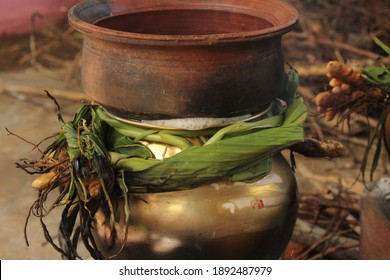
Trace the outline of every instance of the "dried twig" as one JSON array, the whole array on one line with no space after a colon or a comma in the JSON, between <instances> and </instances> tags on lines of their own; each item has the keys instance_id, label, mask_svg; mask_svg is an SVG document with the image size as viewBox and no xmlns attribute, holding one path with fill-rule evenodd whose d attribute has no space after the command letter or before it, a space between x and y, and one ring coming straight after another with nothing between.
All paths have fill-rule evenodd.
<instances>
[{"instance_id":1,"label":"dried twig","mask_svg":"<svg viewBox=\"0 0 390 280\"><path fill-rule=\"evenodd\" d=\"M27 86L15 84L9 84L3 83L5 84L0 84L0 91L11 92L16 92L27 95L32 96L39 97L43 97L45 96L43 92L41 87L37 87ZM52 94L58 98L61 98L72 101L89 101L90 99L88 96L81 92L76 91L45 87L45 89L52 93Z\"/></svg>"},{"instance_id":2,"label":"dried twig","mask_svg":"<svg viewBox=\"0 0 390 280\"><path fill-rule=\"evenodd\" d=\"M375 60L379 58L381 56L380 55L364 49L358 48L346 43L332 40L325 38L316 38L315 40L317 44L323 45L329 47L342 49L358 55L364 56ZM383 63L388 64L386 63L390 63L390 57L384 57L386 58L382 58Z\"/></svg>"},{"instance_id":3,"label":"dried twig","mask_svg":"<svg viewBox=\"0 0 390 280\"><path fill-rule=\"evenodd\" d=\"M68 81L69 77L69 73L74 73L74 67L72 64L70 71L68 71L67 75L64 80L63 74L60 73L42 65L38 60L39 57L42 56L46 59L54 60L56 64L61 64L60 59L56 59L44 53L51 49L59 46L65 41L66 42L78 50L82 49L81 48L81 44L73 38L74 29L69 27L65 32L61 31L57 26L53 24L49 21L42 15L38 13L34 13L31 18L31 30L29 43L30 45L30 54L26 55L19 60L19 64L25 63L29 61L33 67L42 73L50 77L57 79L61 79L65 81L65 86ZM36 19L39 18L43 22L46 27L50 29L55 36L48 42L37 48L36 35Z\"/></svg>"},{"instance_id":4,"label":"dried twig","mask_svg":"<svg viewBox=\"0 0 390 280\"><path fill-rule=\"evenodd\" d=\"M308 253L308 248L313 247L314 248L329 238L326 234L326 231L322 227L315 225L310 222L306 221L302 219L298 219L296 223L295 229L293 233L292 239L299 244L303 245L306 249L305 253ZM359 258L359 248L355 245L358 243L356 239L350 238L343 236L339 236L331 241L335 247L341 246L350 247L350 250L336 250L328 252L326 255L332 258L339 259L355 259L355 260ZM302 251L296 258L302 258L304 252ZM320 253L315 253L314 255Z\"/></svg>"},{"instance_id":5,"label":"dried twig","mask_svg":"<svg viewBox=\"0 0 390 280\"><path fill-rule=\"evenodd\" d=\"M12 132L7 128L5 128L9 136L10 135L14 136L29 144L33 146L33 150L38 150L42 155L43 153L44 152L40 150L39 145L40 144L35 144L28 140Z\"/></svg>"},{"instance_id":6,"label":"dried twig","mask_svg":"<svg viewBox=\"0 0 390 280\"><path fill-rule=\"evenodd\" d=\"M346 245L340 245L327 248L324 252L319 253L309 258L312 260L321 259L325 256L330 255L334 255L338 253L336 252L352 249L358 249L360 245L359 241L355 243L353 243Z\"/></svg>"}]
</instances>

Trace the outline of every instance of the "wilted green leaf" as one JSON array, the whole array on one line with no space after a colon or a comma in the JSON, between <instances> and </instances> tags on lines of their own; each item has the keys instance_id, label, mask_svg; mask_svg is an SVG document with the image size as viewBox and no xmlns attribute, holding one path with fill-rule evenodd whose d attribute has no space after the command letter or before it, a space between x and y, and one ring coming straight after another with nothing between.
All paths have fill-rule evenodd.
<instances>
[{"instance_id":1,"label":"wilted green leaf","mask_svg":"<svg viewBox=\"0 0 390 280\"><path fill-rule=\"evenodd\" d=\"M389 55L390 55L390 47L388 46L382 41L377 37L373 35L374 36L372 36L375 43L380 47Z\"/></svg>"},{"instance_id":2,"label":"wilted green leaf","mask_svg":"<svg viewBox=\"0 0 390 280\"><path fill-rule=\"evenodd\" d=\"M241 172L250 169L253 178L260 174L264 175L269 172L269 165L259 163L266 160L281 150L293 144L303 141L303 124L306 114L306 109L301 98L297 98L284 114L279 116L281 120L280 124L275 124L271 127L253 131L254 132L222 139L211 144L198 147L191 147L171 157L166 158L159 162L154 162L150 168L137 172L128 172L126 178L128 185L141 185L139 184L161 187L157 190L170 189L185 185L189 186L221 177L230 176L233 180L235 172L239 167ZM254 163L258 164L254 170Z\"/></svg>"},{"instance_id":3,"label":"wilted green leaf","mask_svg":"<svg viewBox=\"0 0 390 280\"><path fill-rule=\"evenodd\" d=\"M368 65L364 67L363 67L361 71L364 78L370 83L376 86L389 86L390 84L390 71L387 67L383 66Z\"/></svg>"}]
</instances>

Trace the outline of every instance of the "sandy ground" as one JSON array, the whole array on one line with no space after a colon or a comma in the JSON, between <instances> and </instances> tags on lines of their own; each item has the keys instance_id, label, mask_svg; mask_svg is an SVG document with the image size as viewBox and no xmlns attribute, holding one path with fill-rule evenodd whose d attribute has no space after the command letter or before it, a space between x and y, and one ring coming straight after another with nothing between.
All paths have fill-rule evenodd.
<instances>
[{"instance_id":1,"label":"sandy ground","mask_svg":"<svg viewBox=\"0 0 390 280\"><path fill-rule=\"evenodd\" d=\"M14 136L8 135L7 129L33 143L37 143L45 137L58 131L58 125L52 102L45 96L43 90L47 87L56 87L56 81L48 78L36 72L32 71L27 73L0 73L0 84L6 80L8 84L13 81L19 85L25 85L38 88L42 86L42 97L32 97L15 92L3 91L0 95L0 155L0 187L0 224L2 225L0 233L0 259L59 259L60 255L50 247L44 238L39 220L34 217L30 220L27 233L30 246L26 245L24 238L24 228L25 220L31 205L35 199L36 193L30 187L33 177L21 170L16 168L14 163L22 158L35 158L40 155L31 145ZM57 222L57 215L49 216L45 221L52 232L56 232ZM67 111L71 112L79 105L76 101L64 106L64 117L70 117ZM22 77L30 77L27 79L19 79Z\"/></svg>"},{"instance_id":2,"label":"sandy ground","mask_svg":"<svg viewBox=\"0 0 390 280\"><path fill-rule=\"evenodd\" d=\"M34 200L35 194L30 187L32 177L21 170L17 169L13 163L20 158L25 157L33 157L37 156L37 152L33 151L31 146L16 138L8 135L4 128L7 127L15 133L22 135L31 141L39 141L40 133L54 133L56 126L55 119L50 120L47 109L26 101L18 100L12 97L4 94L0 95L1 125L2 130L0 134L1 148L1 157L0 164L1 176L0 183L1 187L0 200L0 210L2 214L0 217L2 227L0 235L0 259L57 259L59 255L45 244L38 220L32 219L28 231L28 235L30 243L29 247L25 244L23 233L24 222L30 205ZM52 216L47 219L48 226L55 226L55 221Z\"/></svg>"}]
</instances>

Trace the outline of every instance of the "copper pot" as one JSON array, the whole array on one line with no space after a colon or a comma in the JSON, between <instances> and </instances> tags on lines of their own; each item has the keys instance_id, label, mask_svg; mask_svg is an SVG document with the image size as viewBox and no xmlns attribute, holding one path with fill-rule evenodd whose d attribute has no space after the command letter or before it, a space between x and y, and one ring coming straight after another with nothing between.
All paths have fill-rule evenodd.
<instances>
[{"instance_id":1,"label":"copper pot","mask_svg":"<svg viewBox=\"0 0 390 280\"><path fill-rule=\"evenodd\" d=\"M254 113L260 111L283 91L284 64L281 47L281 36L293 28L298 18L297 11L288 4L277 0L250 0L246 1L226 0L201 0L197 1L185 0L114 0L110 1L86 0L69 10L69 23L84 35L84 42L82 58L82 81L85 92L92 98L117 116L132 119L154 119L196 117L228 117Z\"/></svg>"},{"instance_id":2,"label":"copper pot","mask_svg":"<svg viewBox=\"0 0 390 280\"><path fill-rule=\"evenodd\" d=\"M96 216L95 238L102 253L108 258L113 255L117 259L278 259L286 248L293 231L297 215L297 187L294 175L286 160L280 155L276 155L273 159L272 169L270 174L257 182L251 184L240 182L233 183L225 180L221 180L210 184L205 184L192 189L167 192L138 194L131 199L131 222L124 249L120 251L124 237L126 226L124 222L123 201L119 199L116 216L118 221L115 225L115 233L111 232L104 211L99 211Z\"/></svg>"},{"instance_id":3,"label":"copper pot","mask_svg":"<svg viewBox=\"0 0 390 280\"><path fill-rule=\"evenodd\" d=\"M370 260L381 259L386 260L390 259L390 181L390 177L385 176L380 179L372 183L370 187L365 190L361 198L361 217L360 254L360 258L363 259L372 259ZM388 156L390 156L390 111L388 107L384 127L383 139Z\"/></svg>"},{"instance_id":4,"label":"copper pot","mask_svg":"<svg viewBox=\"0 0 390 280\"><path fill-rule=\"evenodd\" d=\"M390 177L383 177L372 184L369 189L365 190L361 198L361 210L360 219L361 223L360 225L361 229L360 240L360 258L366 260L378 260L376 259L386 260L390 260Z\"/></svg>"},{"instance_id":5,"label":"copper pot","mask_svg":"<svg viewBox=\"0 0 390 280\"><path fill-rule=\"evenodd\" d=\"M384 146L385 144L386 151L389 157L390 157L390 109L388 108L387 107L387 112L384 125L384 132L382 136L383 136Z\"/></svg>"}]
</instances>

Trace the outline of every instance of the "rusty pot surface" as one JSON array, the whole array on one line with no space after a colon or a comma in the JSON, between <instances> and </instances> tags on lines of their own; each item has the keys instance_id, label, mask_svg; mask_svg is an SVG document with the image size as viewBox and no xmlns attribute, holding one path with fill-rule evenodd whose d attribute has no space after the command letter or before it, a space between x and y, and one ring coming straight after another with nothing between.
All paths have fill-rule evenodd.
<instances>
[{"instance_id":1,"label":"rusty pot surface","mask_svg":"<svg viewBox=\"0 0 390 280\"><path fill-rule=\"evenodd\" d=\"M386 117L384 125L384 132L382 136L383 136L384 146L385 144L386 151L389 157L390 157L390 110L388 107Z\"/></svg>"},{"instance_id":2,"label":"rusty pot surface","mask_svg":"<svg viewBox=\"0 0 390 280\"><path fill-rule=\"evenodd\" d=\"M360 258L364 260L390 260L390 177L383 177L372 184L363 194L361 198L361 204L360 225L361 229L360 240Z\"/></svg>"},{"instance_id":3,"label":"rusty pot surface","mask_svg":"<svg viewBox=\"0 0 390 280\"><path fill-rule=\"evenodd\" d=\"M258 112L280 94L283 88L284 62L281 47L281 36L293 28L298 18L297 11L289 4L276 0L250 1L222 0L202 0L198 1L182 0L116 0L108 1L86 0L69 10L69 23L84 35L84 42L82 60L82 79L84 90L88 95L115 115L130 119L161 119L195 117L229 117Z\"/></svg>"}]
</instances>

